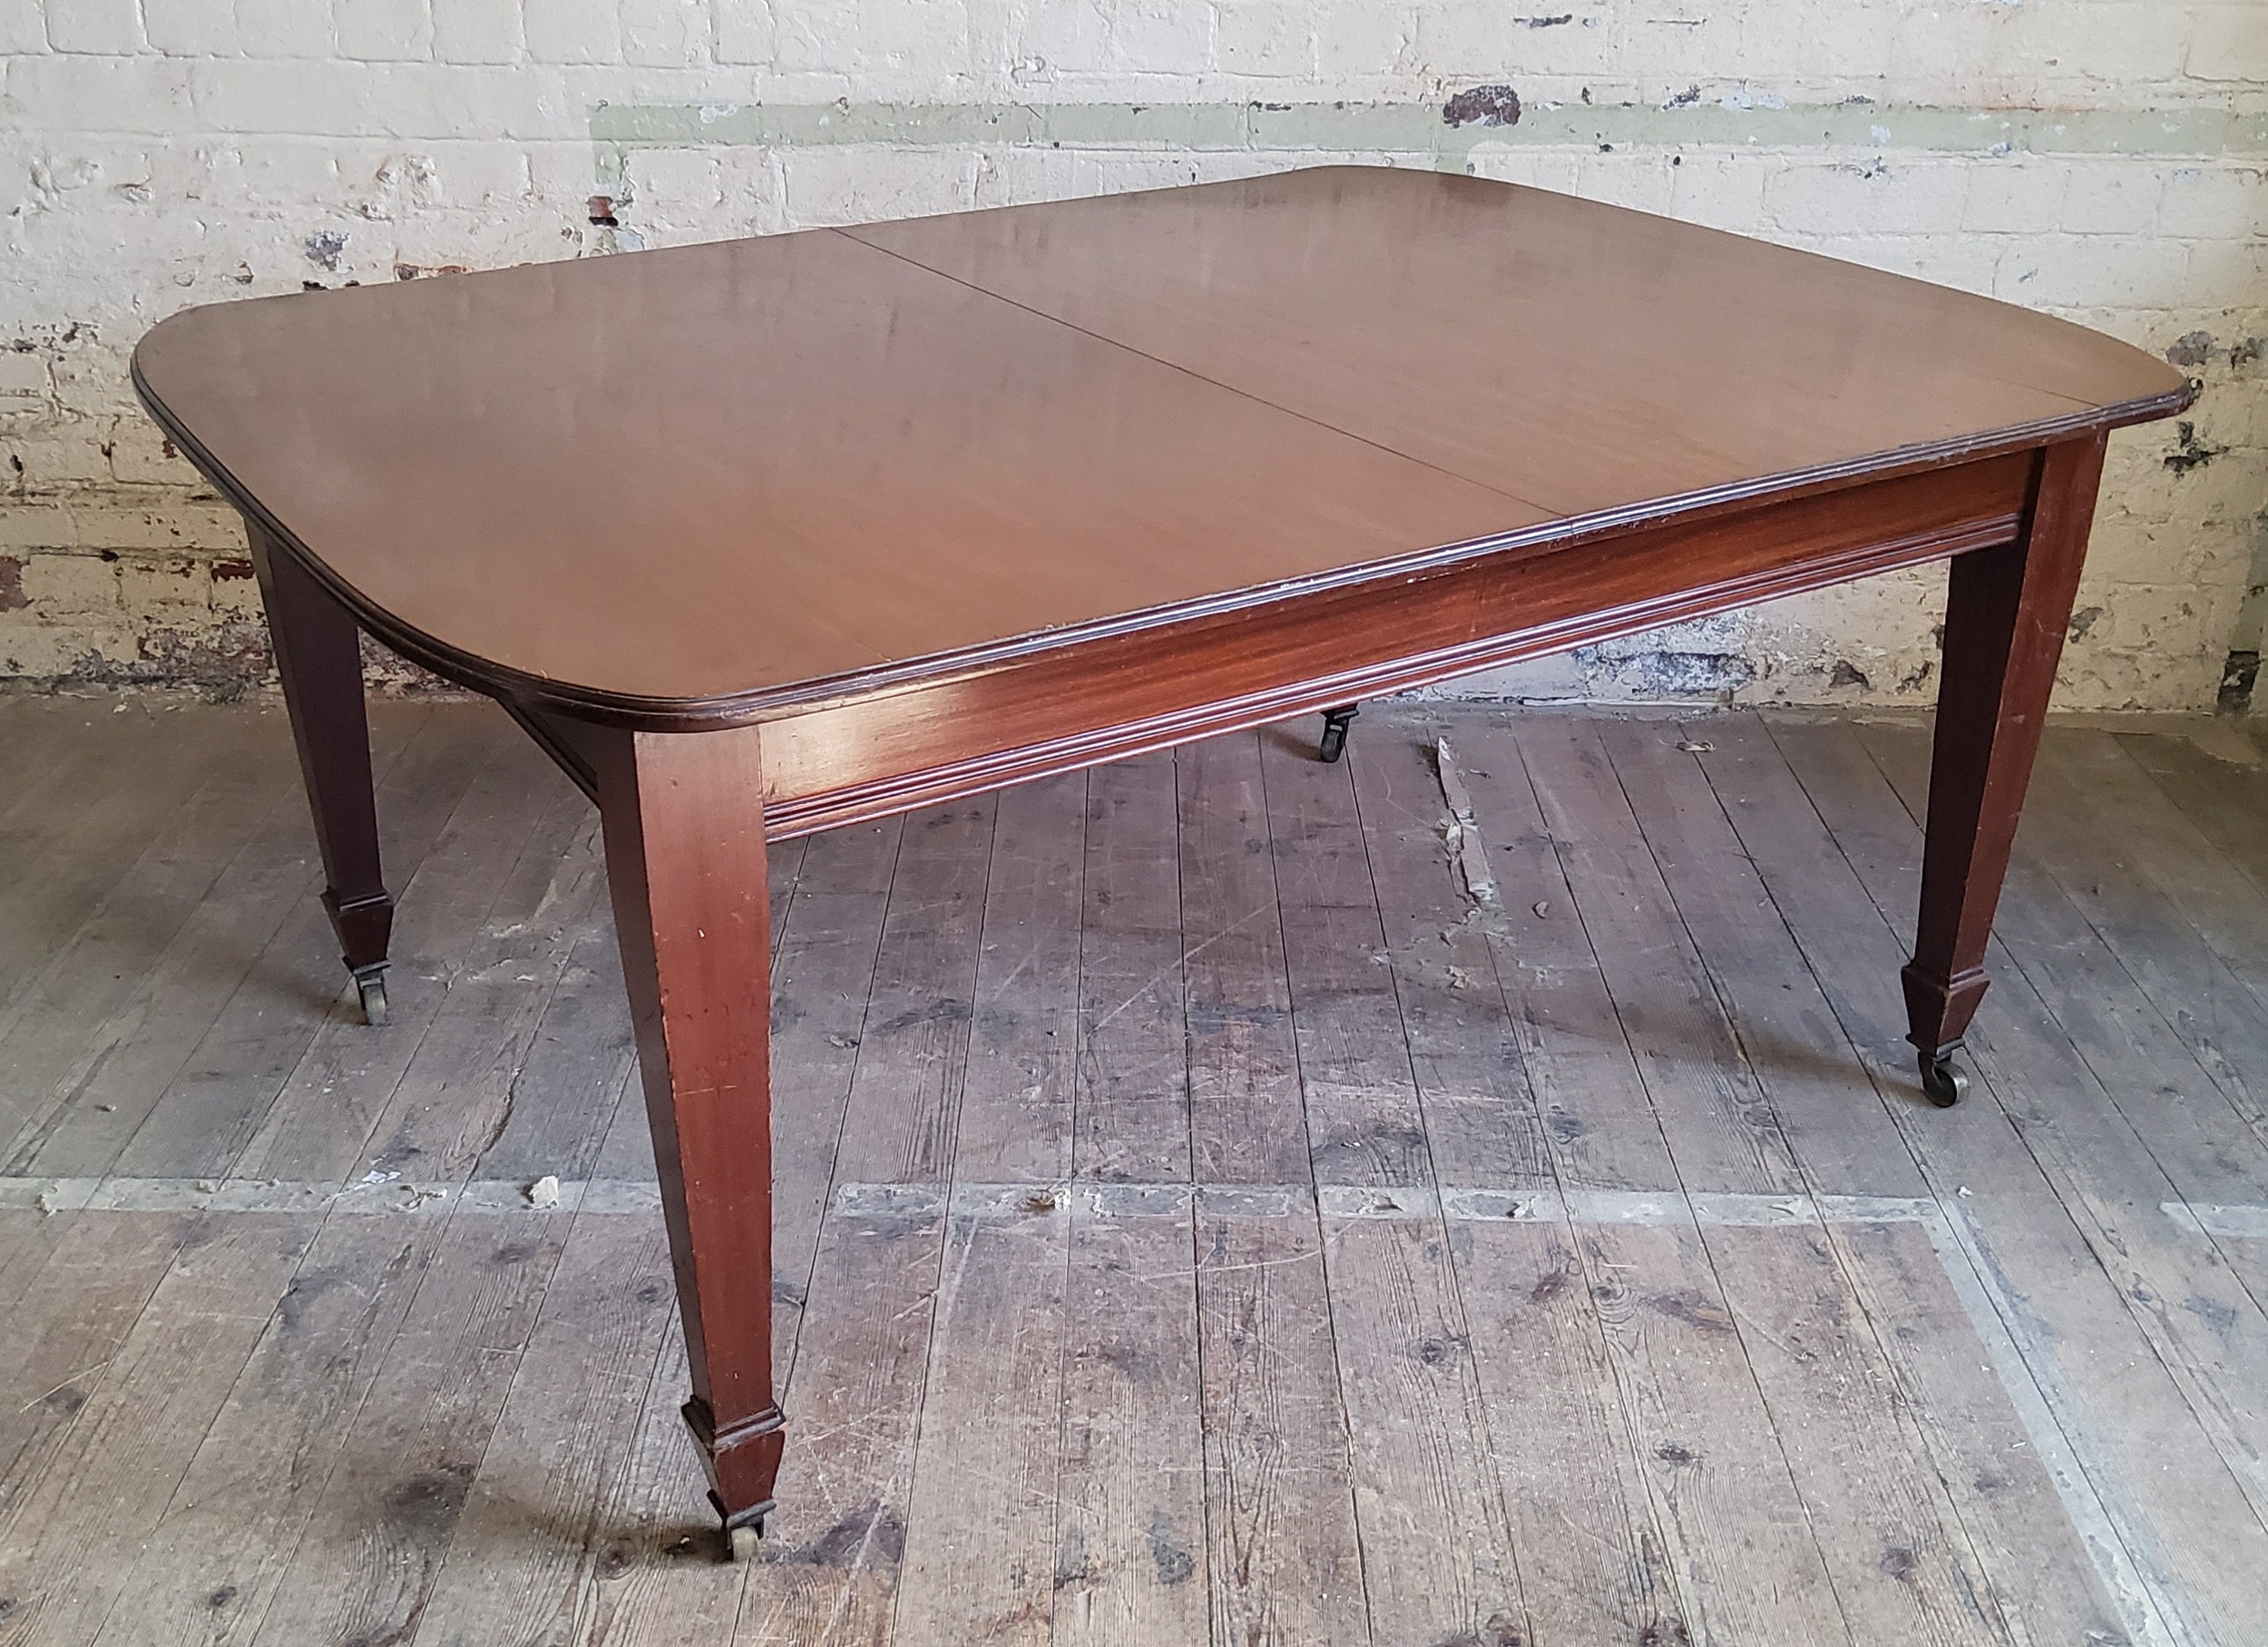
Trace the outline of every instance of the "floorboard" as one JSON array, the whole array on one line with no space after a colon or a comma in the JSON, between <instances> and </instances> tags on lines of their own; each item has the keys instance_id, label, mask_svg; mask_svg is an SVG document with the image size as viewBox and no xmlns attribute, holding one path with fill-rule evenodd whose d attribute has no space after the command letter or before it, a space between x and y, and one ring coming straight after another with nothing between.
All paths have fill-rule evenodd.
<instances>
[{"instance_id":1,"label":"floorboard","mask_svg":"<svg viewBox=\"0 0 2268 1647\"><path fill-rule=\"evenodd\" d=\"M2011 1122L2006 1104L2026 1102L2023 1074L1987 1065L1976 1101L1931 1117L1912 1103L1895 1113L2001 1321L2026 1353L2026 1367L2055 1427L2035 1444L2068 1451L2080 1475L2066 1499L2092 1527L2113 1596L2126 1599L2127 1629L2141 1639L2217 1642L2241 1638L2257 1587L2229 1576L2268 1559L2251 1505L2129 1304L2135 1302L2086 1236L2092 1216L2071 1203ZM1766 763L1751 772L1748 845L1848 1030L1885 1084L1913 1092L1895 980L1902 921L1918 887L1920 833L1853 727L1800 722L1773 731L1792 771L1765 790ZM1971 1044L1996 1047L2012 982L2004 965L1979 1017ZM2160 1210L2128 1204L2142 1218Z\"/></svg>"},{"instance_id":2,"label":"floorboard","mask_svg":"<svg viewBox=\"0 0 2268 1647\"><path fill-rule=\"evenodd\" d=\"M756 1561L728 1565L677 1411L687 1377L593 817L584 800L488 705L384 701L373 714L385 853L400 899L391 1025L364 1026L336 963L283 718L270 707L1 697L0 733L0 1643L754 1643L1629 1647L2253 1647L2268 1583L2268 884L2258 770L2172 731L2051 728L2003 909L1967 1103L1939 1113L1918 1095L1896 986L1916 884L1927 728L1910 719L1527 712L1432 702L1372 706L1340 764L1315 760L1312 722L1264 729L786 847L773 862L777 1369L790 1425L779 1505Z\"/></svg>"}]
</instances>

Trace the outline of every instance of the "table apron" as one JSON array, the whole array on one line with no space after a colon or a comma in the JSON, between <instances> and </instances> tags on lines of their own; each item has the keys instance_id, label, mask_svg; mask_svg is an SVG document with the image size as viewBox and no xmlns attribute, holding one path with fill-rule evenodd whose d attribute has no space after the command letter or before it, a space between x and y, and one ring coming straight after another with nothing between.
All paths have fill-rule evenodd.
<instances>
[{"instance_id":1,"label":"table apron","mask_svg":"<svg viewBox=\"0 0 2268 1647\"><path fill-rule=\"evenodd\" d=\"M1628 530L1610 536L1480 557L1403 579L1344 586L1176 625L1140 630L764 722L763 765L767 833L781 839L932 804L1859 577L2012 542L2019 534L2036 470L2035 454L2021 453L1755 507L1729 516Z\"/></svg>"}]
</instances>

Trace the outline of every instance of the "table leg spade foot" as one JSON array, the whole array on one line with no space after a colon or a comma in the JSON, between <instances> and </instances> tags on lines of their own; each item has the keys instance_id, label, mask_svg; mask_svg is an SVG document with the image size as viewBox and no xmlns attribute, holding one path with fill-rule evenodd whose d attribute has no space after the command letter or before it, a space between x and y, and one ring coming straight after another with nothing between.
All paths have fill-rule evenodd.
<instances>
[{"instance_id":1,"label":"table leg spade foot","mask_svg":"<svg viewBox=\"0 0 2268 1647\"><path fill-rule=\"evenodd\" d=\"M1325 727L1318 747L1318 759L1325 763L1335 763L1342 758L1352 722L1359 713L1359 705L1347 705L1325 711Z\"/></svg>"},{"instance_id":2,"label":"table leg spade foot","mask_svg":"<svg viewBox=\"0 0 2268 1647\"><path fill-rule=\"evenodd\" d=\"M1924 1050L1918 1052L1918 1065L1925 1094L1936 1107L1950 1108L1959 1103L1968 1091L1969 1078L1953 1059L1956 1044L1934 1052Z\"/></svg>"},{"instance_id":3,"label":"table leg spade foot","mask_svg":"<svg viewBox=\"0 0 2268 1647\"><path fill-rule=\"evenodd\" d=\"M356 968L353 974L361 1009L367 1024L372 1026L383 1026L388 1022L389 1013L385 975L387 963L380 963Z\"/></svg>"}]
</instances>

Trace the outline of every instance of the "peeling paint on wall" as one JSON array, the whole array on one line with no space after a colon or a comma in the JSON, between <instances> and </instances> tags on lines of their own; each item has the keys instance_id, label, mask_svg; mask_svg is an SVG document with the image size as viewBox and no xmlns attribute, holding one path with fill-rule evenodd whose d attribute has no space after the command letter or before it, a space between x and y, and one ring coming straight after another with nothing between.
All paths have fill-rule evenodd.
<instances>
[{"instance_id":1,"label":"peeling paint on wall","mask_svg":"<svg viewBox=\"0 0 2268 1647\"><path fill-rule=\"evenodd\" d=\"M1454 128L1474 126L1501 129L1518 125L1522 113L1521 103L1513 89L1507 85L1485 85L1464 90L1449 98L1442 109L1442 123Z\"/></svg>"}]
</instances>

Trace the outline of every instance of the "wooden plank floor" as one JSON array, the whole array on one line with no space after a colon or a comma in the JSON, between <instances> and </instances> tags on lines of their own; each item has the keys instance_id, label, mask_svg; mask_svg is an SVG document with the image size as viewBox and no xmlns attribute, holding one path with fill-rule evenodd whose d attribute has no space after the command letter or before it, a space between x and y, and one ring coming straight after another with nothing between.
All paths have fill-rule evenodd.
<instances>
[{"instance_id":1,"label":"wooden plank floor","mask_svg":"<svg viewBox=\"0 0 2268 1647\"><path fill-rule=\"evenodd\" d=\"M1307 724L1225 740L786 848L775 874L780 1338L792 1446L762 1560L724 1565L675 1410L685 1380L594 825L584 803L488 705L392 701L374 716L388 873L400 898L391 1025L362 1026L332 953L287 729L277 709L6 696L0 716L0 1643L1253 1643L2247 1647L2268 1638L2268 775L2165 732L2051 729L2011 877L1962 1107L1936 1113L1915 1092L1895 984L1915 896L1927 731L1910 720L1560 714L1374 706L1338 767L1316 763ZM1434 750L1447 738L1479 839L1456 834Z\"/></svg>"}]
</instances>

